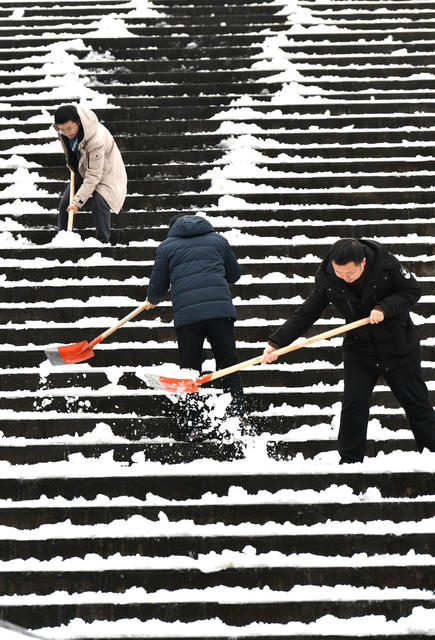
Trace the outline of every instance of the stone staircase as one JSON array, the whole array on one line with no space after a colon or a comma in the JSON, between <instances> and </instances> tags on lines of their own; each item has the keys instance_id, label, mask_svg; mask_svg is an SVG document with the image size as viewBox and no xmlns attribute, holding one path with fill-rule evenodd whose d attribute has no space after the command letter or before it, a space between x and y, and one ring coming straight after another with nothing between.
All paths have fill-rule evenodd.
<instances>
[{"instance_id":1,"label":"stone staircase","mask_svg":"<svg viewBox=\"0 0 435 640\"><path fill-rule=\"evenodd\" d=\"M0 246L2 285L0 304L1 429L0 452L0 617L49 639L196 638L248 640L368 638L416 640L435 633L434 564L435 511L434 454L418 455L403 413L382 381L374 391L367 460L354 468L338 467L336 442L342 374L339 338L300 350L273 366L245 369L243 378L254 435L233 432L195 445L179 439L176 400L146 387L142 368L178 360L169 301L129 323L95 350L95 359L80 365L48 368L43 347L91 339L143 301L157 245L166 236L168 219L177 212L202 212L228 237L241 263L244 277L232 288L238 312L237 335L240 361L259 355L270 332L298 306L312 287L314 271L329 245L341 236L372 237L386 244L420 280L424 293L413 315L421 331L425 377L434 392L434 223L435 3L396 1L269 2L160 0L152 5L122 0L77 0L62 6L52 0L4 2L0 10ZM49 127L58 104L83 100L94 110L116 138L128 168L129 192L124 211L114 218L111 247L96 243L90 214L80 213L74 222L81 239L67 244L57 236L57 203L68 177L59 145ZM330 312L307 335L324 331L341 322ZM219 407L220 395L210 387L206 393Z\"/></svg>"}]
</instances>

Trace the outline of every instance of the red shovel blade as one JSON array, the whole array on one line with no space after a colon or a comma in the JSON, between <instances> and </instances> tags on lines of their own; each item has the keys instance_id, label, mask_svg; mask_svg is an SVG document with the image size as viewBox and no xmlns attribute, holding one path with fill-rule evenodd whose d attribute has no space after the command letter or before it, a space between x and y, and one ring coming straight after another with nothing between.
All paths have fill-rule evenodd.
<instances>
[{"instance_id":1,"label":"red shovel blade","mask_svg":"<svg viewBox=\"0 0 435 640\"><path fill-rule=\"evenodd\" d=\"M57 365L78 363L87 360L94 356L94 353L87 340L78 343L52 348L47 348L45 351L47 357L52 364Z\"/></svg>"},{"instance_id":2,"label":"red shovel blade","mask_svg":"<svg viewBox=\"0 0 435 640\"><path fill-rule=\"evenodd\" d=\"M167 391L173 393L183 394L184 393L194 393L198 391L198 387L197 380L193 379L183 379L171 378L163 376L159 376L160 383L166 392Z\"/></svg>"},{"instance_id":3,"label":"red shovel blade","mask_svg":"<svg viewBox=\"0 0 435 640\"><path fill-rule=\"evenodd\" d=\"M187 393L196 393L199 389L199 385L203 384L211 379L211 374L208 374L195 379L177 378L173 378L151 374L147 374L142 378L146 383L149 386L156 389L160 389L167 392L180 394Z\"/></svg>"}]
</instances>

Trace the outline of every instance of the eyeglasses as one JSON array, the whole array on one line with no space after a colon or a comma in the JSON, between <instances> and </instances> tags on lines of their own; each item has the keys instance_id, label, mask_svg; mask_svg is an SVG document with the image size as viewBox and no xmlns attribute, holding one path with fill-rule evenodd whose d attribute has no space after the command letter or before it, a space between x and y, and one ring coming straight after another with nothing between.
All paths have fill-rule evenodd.
<instances>
[{"instance_id":1,"label":"eyeglasses","mask_svg":"<svg viewBox=\"0 0 435 640\"><path fill-rule=\"evenodd\" d=\"M57 127L57 131L63 134L71 134L75 132L76 128L74 127L70 127L63 129L61 127Z\"/></svg>"}]
</instances>

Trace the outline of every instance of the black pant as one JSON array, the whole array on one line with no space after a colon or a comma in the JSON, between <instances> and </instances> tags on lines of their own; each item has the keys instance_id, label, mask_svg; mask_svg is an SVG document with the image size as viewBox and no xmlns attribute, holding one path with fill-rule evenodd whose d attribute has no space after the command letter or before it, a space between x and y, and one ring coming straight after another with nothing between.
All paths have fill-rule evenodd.
<instances>
[{"instance_id":1,"label":"black pant","mask_svg":"<svg viewBox=\"0 0 435 640\"><path fill-rule=\"evenodd\" d=\"M108 243L110 236L111 214L110 207L104 198L95 190L89 201L96 228L96 236L98 240L104 243ZM59 230L67 230L68 216L67 208L69 205L70 185L69 183L62 197L59 205L58 220L58 226ZM75 178L76 192L84 182L82 178L79 174L75 174Z\"/></svg>"},{"instance_id":2,"label":"black pant","mask_svg":"<svg viewBox=\"0 0 435 640\"><path fill-rule=\"evenodd\" d=\"M352 462L363 461L365 453L370 397L380 375L384 378L394 395L404 408L416 441L417 446L420 451L426 447L431 451L435 451L435 413L429 396L429 392L423 378L419 360L415 359L391 371L383 369L375 363L371 365L350 361L344 362L344 388L340 426L338 440L339 453L344 461Z\"/></svg>"},{"instance_id":3,"label":"black pant","mask_svg":"<svg viewBox=\"0 0 435 640\"><path fill-rule=\"evenodd\" d=\"M176 329L178 344L180 364L181 368L189 368L201 372L203 359L203 350L204 340L208 338L216 363L217 370L233 365L237 363L234 323L233 318L214 318L185 325ZM240 374L237 372L221 378L222 389L231 393L232 400L227 412L236 415L243 415L243 389Z\"/></svg>"}]
</instances>

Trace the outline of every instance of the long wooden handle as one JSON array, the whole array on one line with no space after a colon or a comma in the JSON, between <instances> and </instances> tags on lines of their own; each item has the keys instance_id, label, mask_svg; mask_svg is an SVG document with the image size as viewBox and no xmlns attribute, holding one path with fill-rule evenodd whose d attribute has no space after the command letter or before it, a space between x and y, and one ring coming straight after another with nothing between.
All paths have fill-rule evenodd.
<instances>
[{"instance_id":1,"label":"long wooden handle","mask_svg":"<svg viewBox=\"0 0 435 640\"><path fill-rule=\"evenodd\" d=\"M314 336L299 343L286 346L276 350L274 353L278 356L297 350L324 339L336 336L365 325L369 323L370 319L368 317L343 325ZM251 359L220 370L209 375L207 382L238 371L247 367L261 363L263 359L263 355Z\"/></svg>"},{"instance_id":2,"label":"long wooden handle","mask_svg":"<svg viewBox=\"0 0 435 640\"><path fill-rule=\"evenodd\" d=\"M70 171L70 188L69 201L69 205L71 205L74 197L75 191L75 175L74 171ZM69 210L67 230L72 232L73 226L74 212L70 211Z\"/></svg>"},{"instance_id":3,"label":"long wooden handle","mask_svg":"<svg viewBox=\"0 0 435 640\"><path fill-rule=\"evenodd\" d=\"M131 312L126 316L120 320L114 325L101 334L99 336L89 343L89 347L92 347L99 343L106 338L116 331L124 324L133 318L146 309L147 305L146 301L141 305Z\"/></svg>"}]
</instances>

